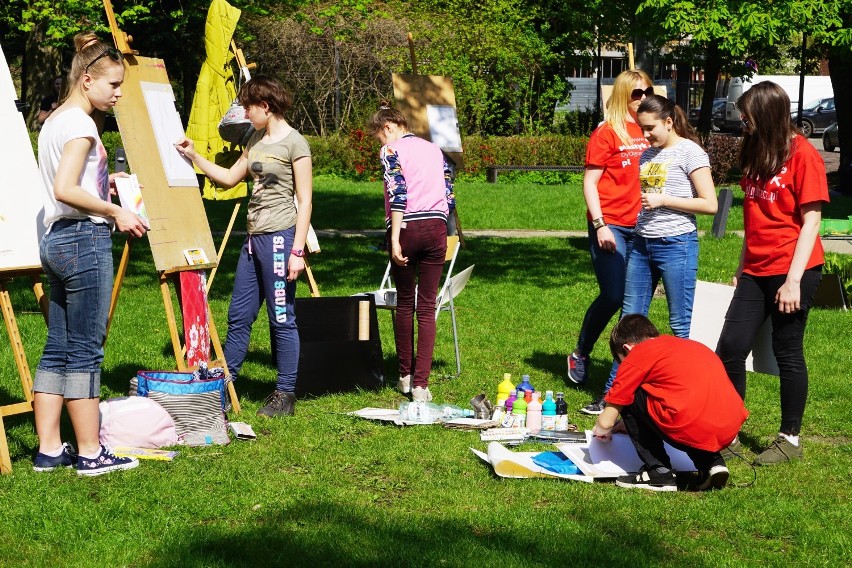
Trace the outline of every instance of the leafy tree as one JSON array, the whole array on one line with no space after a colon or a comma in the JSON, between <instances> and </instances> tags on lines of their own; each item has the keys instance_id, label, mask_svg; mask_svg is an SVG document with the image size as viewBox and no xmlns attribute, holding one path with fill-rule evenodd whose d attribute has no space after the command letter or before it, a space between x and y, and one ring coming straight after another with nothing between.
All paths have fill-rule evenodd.
<instances>
[{"instance_id":1,"label":"leafy tree","mask_svg":"<svg viewBox=\"0 0 852 568\"><path fill-rule=\"evenodd\" d=\"M804 33L828 56L841 136L841 190L852 194L852 76L848 73L852 62L852 0L776 0L770 3L763 0L644 0L639 7L639 13L651 12L663 28L676 37L686 39L706 48L704 97L702 101L702 114L711 107L714 83L726 54L732 58L744 58L757 49L773 49ZM701 126L709 131L709 116L702 116Z\"/></svg>"}]
</instances>

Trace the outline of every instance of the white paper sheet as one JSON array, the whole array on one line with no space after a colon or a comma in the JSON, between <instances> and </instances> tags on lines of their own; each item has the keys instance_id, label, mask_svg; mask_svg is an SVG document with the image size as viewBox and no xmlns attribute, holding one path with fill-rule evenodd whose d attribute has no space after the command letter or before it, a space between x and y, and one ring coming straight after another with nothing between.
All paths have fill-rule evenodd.
<instances>
[{"instance_id":1,"label":"white paper sheet","mask_svg":"<svg viewBox=\"0 0 852 568\"><path fill-rule=\"evenodd\" d=\"M557 448L564 454L586 475L596 479L614 478L623 475L638 472L642 464L631 441L626 434L615 434L612 441L607 443L593 438L591 431L586 431L589 444L556 444ZM671 460L673 468L677 471L695 471L695 466L685 453L665 443L665 449Z\"/></svg>"},{"instance_id":2,"label":"white paper sheet","mask_svg":"<svg viewBox=\"0 0 852 568\"><path fill-rule=\"evenodd\" d=\"M155 83L142 81L140 84L156 139L159 153L170 187L198 187L197 177L190 161L179 153L174 145L184 134L183 127L174 103L174 95L170 84Z\"/></svg>"},{"instance_id":3,"label":"white paper sheet","mask_svg":"<svg viewBox=\"0 0 852 568\"><path fill-rule=\"evenodd\" d=\"M429 125L431 141L445 151L450 152L462 152L462 147L456 111L454 107L447 105L426 105L427 120Z\"/></svg>"},{"instance_id":4,"label":"white paper sheet","mask_svg":"<svg viewBox=\"0 0 852 568\"><path fill-rule=\"evenodd\" d=\"M45 192L23 116L17 109L15 103L17 96L5 56L0 47L0 122L3 126L3 135L0 139L0 270L40 267L39 242L46 229L43 223L44 217L43 201Z\"/></svg>"}]
</instances>

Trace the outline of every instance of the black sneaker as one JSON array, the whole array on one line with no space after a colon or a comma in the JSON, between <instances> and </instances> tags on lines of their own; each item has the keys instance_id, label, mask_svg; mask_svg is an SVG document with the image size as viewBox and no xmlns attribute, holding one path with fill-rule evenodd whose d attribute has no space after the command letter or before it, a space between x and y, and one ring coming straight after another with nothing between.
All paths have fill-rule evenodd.
<instances>
[{"instance_id":1,"label":"black sneaker","mask_svg":"<svg viewBox=\"0 0 852 568\"><path fill-rule=\"evenodd\" d=\"M296 400L294 393L275 390L265 401L265 405L256 412L258 416L274 417L281 416L290 416L294 415L295 404Z\"/></svg>"},{"instance_id":2,"label":"black sneaker","mask_svg":"<svg viewBox=\"0 0 852 568\"><path fill-rule=\"evenodd\" d=\"M74 448L71 444L66 442L62 446L62 453L58 456L51 456L38 452L34 458L33 471L38 472L47 472L52 471L58 468L65 468L74 467L77 463L78 457Z\"/></svg>"},{"instance_id":3,"label":"black sneaker","mask_svg":"<svg viewBox=\"0 0 852 568\"><path fill-rule=\"evenodd\" d=\"M616 485L623 488L636 488L660 492L677 491L675 473L669 469L664 472L660 472L655 468L650 468L645 464L638 474L622 476L616 479Z\"/></svg>"},{"instance_id":4,"label":"black sneaker","mask_svg":"<svg viewBox=\"0 0 852 568\"><path fill-rule=\"evenodd\" d=\"M131 469L136 468L139 464L139 459L131 457L121 457L114 455L109 447L101 445L101 453L95 458L87 458L82 455L78 456L77 467L77 474L81 476L96 476L119 470Z\"/></svg>"},{"instance_id":5,"label":"black sneaker","mask_svg":"<svg viewBox=\"0 0 852 568\"><path fill-rule=\"evenodd\" d=\"M587 356L577 355L572 352L567 358L567 375L569 380L576 384L584 384L588 377L588 371L589 359Z\"/></svg>"},{"instance_id":6,"label":"black sneaker","mask_svg":"<svg viewBox=\"0 0 852 568\"><path fill-rule=\"evenodd\" d=\"M584 407L580 409L580 412L590 415L600 415L603 411L606 405L603 396Z\"/></svg>"},{"instance_id":7,"label":"black sneaker","mask_svg":"<svg viewBox=\"0 0 852 568\"><path fill-rule=\"evenodd\" d=\"M696 491L716 490L723 489L727 484L730 475L728 469L722 460L721 463L714 464L707 472L699 472L699 477L693 488Z\"/></svg>"}]
</instances>

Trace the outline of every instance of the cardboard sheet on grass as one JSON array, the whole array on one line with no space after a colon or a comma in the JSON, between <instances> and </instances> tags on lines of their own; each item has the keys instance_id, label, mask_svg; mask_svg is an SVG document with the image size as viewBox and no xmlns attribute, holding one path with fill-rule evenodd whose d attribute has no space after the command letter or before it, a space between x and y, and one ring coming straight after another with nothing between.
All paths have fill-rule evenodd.
<instances>
[{"instance_id":1,"label":"cardboard sheet on grass","mask_svg":"<svg viewBox=\"0 0 852 568\"><path fill-rule=\"evenodd\" d=\"M476 430L498 425L492 420L477 419L473 418L459 418L447 421L437 421L429 423L408 421L400 419L400 409L394 409L366 407L346 414L370 420L392 423L399 426L418 426L439 424L452 429L463 429Z\"/></svg>"}]
</instances>

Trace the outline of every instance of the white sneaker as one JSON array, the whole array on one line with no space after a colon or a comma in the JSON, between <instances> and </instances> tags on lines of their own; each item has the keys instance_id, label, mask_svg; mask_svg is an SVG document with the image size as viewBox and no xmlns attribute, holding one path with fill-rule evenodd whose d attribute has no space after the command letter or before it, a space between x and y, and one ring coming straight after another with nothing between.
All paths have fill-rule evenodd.
<instances>
[{"instance_id":1,"label":"white sneaker","mask_svg":"<svg viewBox=\"0 0 852 568\"><path fill-rule=\"evenodd\" d=\"M415 387L412 391L412 400L415 402L428 402L432 401L432 396L430 392L428 387Z\"/></svg>"},{"instance_id":2,"label":"white sneaker","mask_svg":"<svg viewBox=\"0 0 852 568\"><path fill-rule=\"evenodd\" d=\"M401 393L405 394L409 394L411 391L411 375L407 375L400 378L397 383L397 388Z\"/></svg>"}]
</instances>

